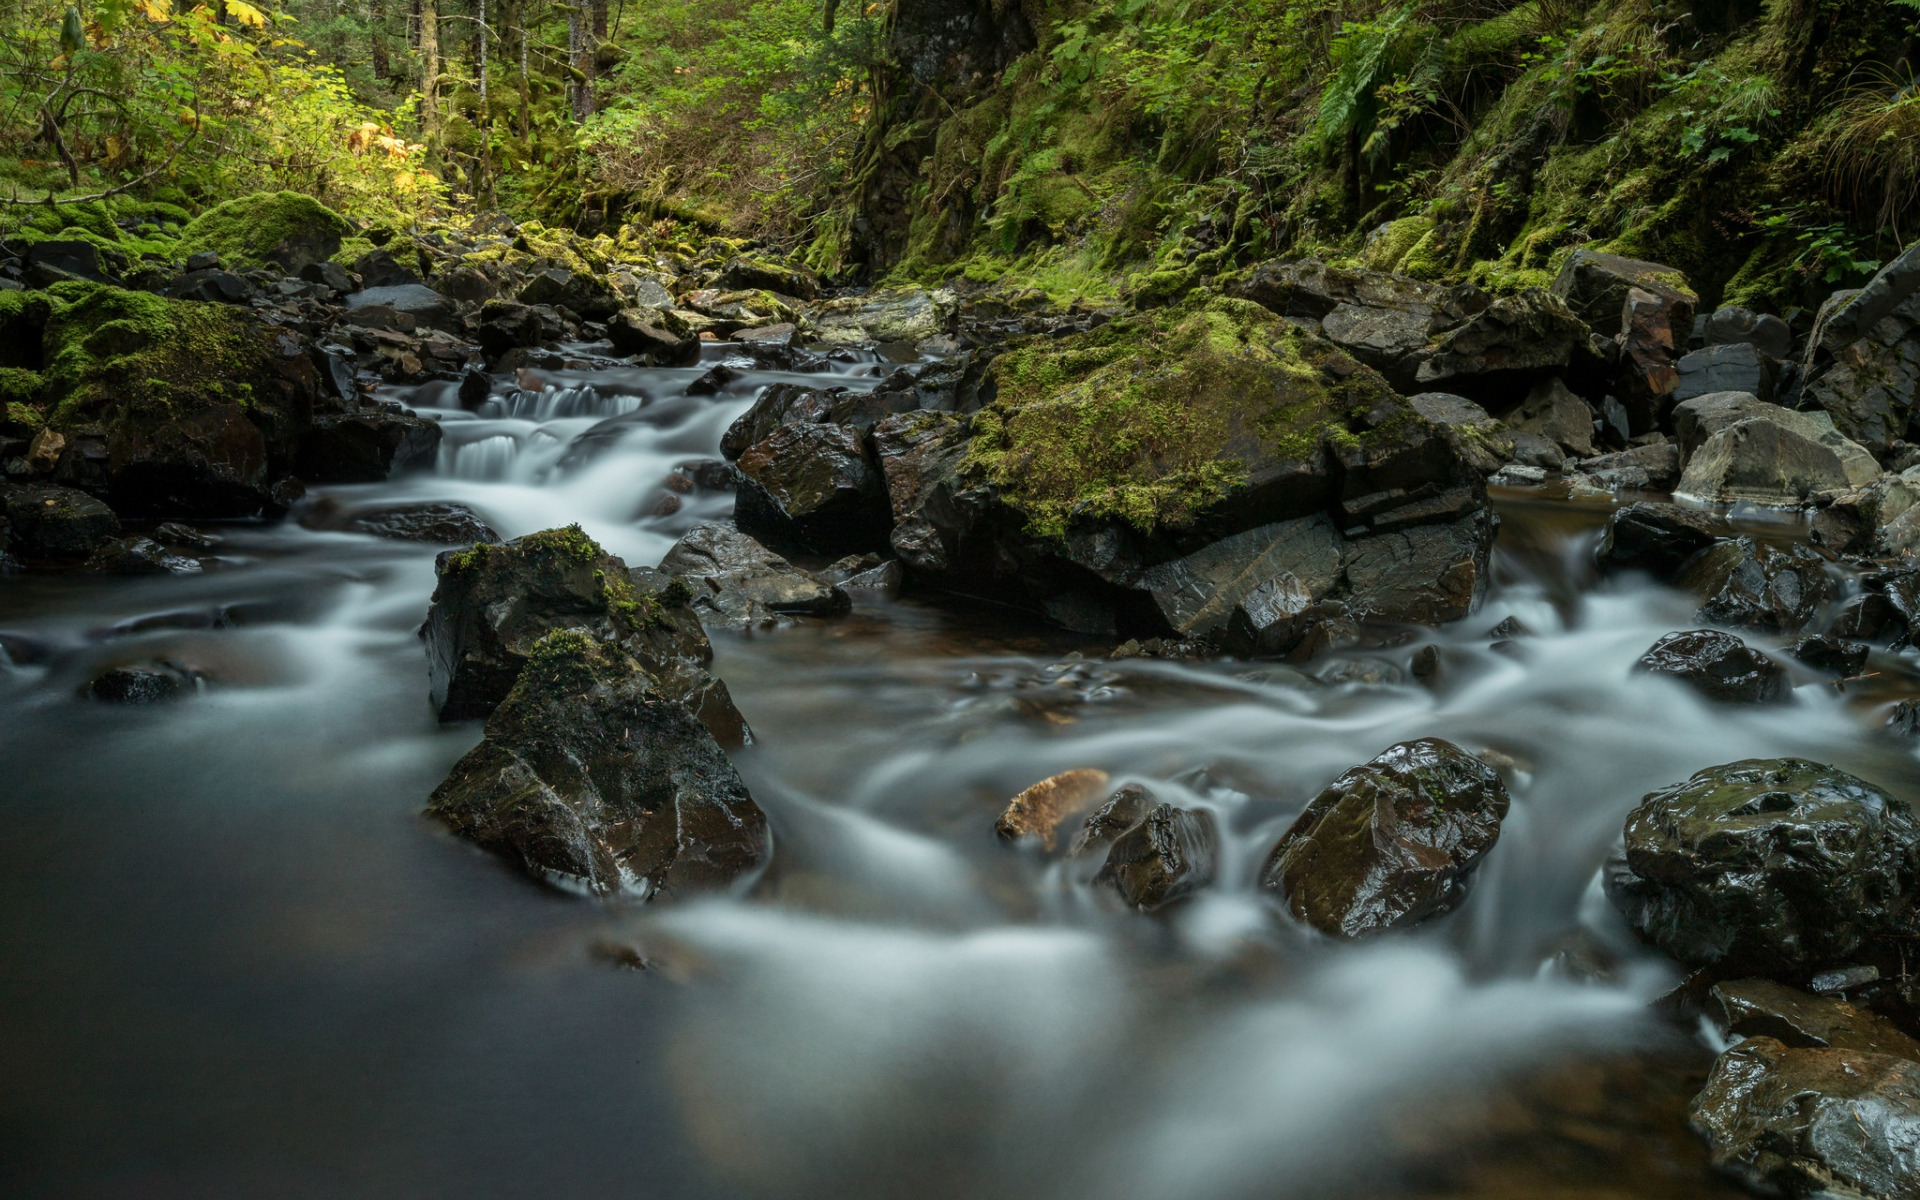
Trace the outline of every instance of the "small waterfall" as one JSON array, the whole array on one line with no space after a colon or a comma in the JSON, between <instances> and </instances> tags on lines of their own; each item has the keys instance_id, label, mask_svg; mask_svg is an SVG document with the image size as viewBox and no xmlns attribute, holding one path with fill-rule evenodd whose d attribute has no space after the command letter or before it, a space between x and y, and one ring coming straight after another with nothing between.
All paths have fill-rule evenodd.
<instances>
[{"instance_id":1,"label":"small waterfall","mask_svg":"<svg viewBox=\"0 0 1920 1200\"><path fill-rule=\"evenodd\" d=\"M520 451L520 441L511 435L496 434L462 445L444 446L442 453L449 460L442 465L443 472L458 478L479 481L506 480Z\"/></svg>"},{"instance_id":2,"label":"small waterfall","mask_svg":"<svg viewBox=\"0 0 1920 1200\"><path fill-rule=\"evenodd\" d=\"M478 412L484 418L512 418L541 422L564 418L617 416L637 411L647 403L645 395L622 393L603 395L592 386L560 387L549 385L538 391L518 390L487 400Z\"/></svg>"}]
</instances>

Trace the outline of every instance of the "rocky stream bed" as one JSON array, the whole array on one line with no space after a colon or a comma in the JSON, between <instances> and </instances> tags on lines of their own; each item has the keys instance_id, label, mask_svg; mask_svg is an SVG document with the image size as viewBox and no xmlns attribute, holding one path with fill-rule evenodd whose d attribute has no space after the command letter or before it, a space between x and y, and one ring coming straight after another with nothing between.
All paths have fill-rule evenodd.
<instances>
[{"instance_id":1,"label":"rocky stream bed","mask_svg":"<svg viewBox=\"0 0 1920 1200\"><path fill-rule=\"evenodd\" d=\"M0 820L14 865L0 891L0 1112L13 1195L302 1195L995 1196L1920 1196L1919 816L1920 451L1907 443L1920 349L1920 249L1811 315L1710 311L1664 266L1577 252L1552 288L1501 297L1311 262L1261 264L1162 309L1082 309L982 286L840 294L748 245L664 246L497 223L397 238L342 264L339 228L261 221L262 239L174 264L110 263L86 242L0 246L0 492Z\"/></svg>"}]
</instances>

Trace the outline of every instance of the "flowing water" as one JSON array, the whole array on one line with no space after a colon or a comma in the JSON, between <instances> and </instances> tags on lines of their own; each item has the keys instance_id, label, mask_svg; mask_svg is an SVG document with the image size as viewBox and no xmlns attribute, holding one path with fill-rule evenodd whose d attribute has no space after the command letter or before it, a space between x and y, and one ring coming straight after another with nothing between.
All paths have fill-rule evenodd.
<instances>
[{"instance_id":1,"label":"flowing water","mask_svg":"<svg viewBox=\"0 0 1920 1200\"><path fill-rule=\"evenodd\" d=\"M1813 682L1781 709L1716 708L1629 667L1657 636L1692 623L1684 597L1634 582L1595 584L1586 566L1602 512L1506 497L1494 592L1473 620L1348 662L1328 681L1276 664L1108 662L1099 648L1005 612L931 597L863 597L847 619L716 641L716 666L759 738L737 761L776 831L775 864L749 891L651 910L611 909L541 889L421 819L423 800L481 729L434 721L417 629L433 585L433 548L285 525L221 527L220 568L186 578L12 577L0 595L0 1193L10 1197L885 1197L1720 1196L1683 1122L1709 1054L1648 1006L1677 976L1627 941L1595 888L1595 872L1640 795L1705 766L1751 755L1806 754L1914 796L1912 756L1869 735L1870 705ZM675 464L713 455L722 431L776 375L748 371L720 397L686 397L691 369L548 374L468 415L433 384L409 398L447 431L436 471L330 493L348 505L436 499L469 503L509 537L573 521L629 562L651 564L695 521L725 517L731 497L697 493L672 517L649 517ZM1515 804L1464 908L1414 933L1347 947L1312 941L1278 920L1251 886L1265 851L1318 788L1395 741L1426 734L1506 756ZM1221 879L1198 898L1155 918L1122 913L1087 884L1093 868L1000 847L990 829L1007 796L1053 772L1088 765L1216 814L1226 841ZM77 697L99 669L159 658L201 666L215 683L178 705L115 710ZM1429 689L1403 674L1413 651L1432 641L1446 652L1442 684ZM1600 983L1551 964L1567 946L1618 962ZM1496 649L1485 630L1510 614L1534 633Z\"/></svg>"}]
</instances>

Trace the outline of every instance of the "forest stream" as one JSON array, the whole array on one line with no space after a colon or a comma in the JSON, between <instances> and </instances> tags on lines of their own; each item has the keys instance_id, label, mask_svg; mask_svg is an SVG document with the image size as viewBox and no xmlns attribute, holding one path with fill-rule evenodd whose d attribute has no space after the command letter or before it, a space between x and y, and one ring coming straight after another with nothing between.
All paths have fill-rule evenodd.
<instances>
[{"instance_id":1,"label":"forest stream","mask_svg":"<svg viewBox=\"0 0 1920 1200\"><path fill-rule=\"evenodd\" d=\"M0 842L10 849L0 893L0 1088L13 1132L1 1153L17 1197L454 1196L1217 1198L1264 1196L1695 1197L1739 1194L1712 1174L1684 1113L1723 1043L1665 1015L1684 968L1638 943L1602 892L1599 871L1643 795L1718 763L1791 754L1834 765L1899 794L1920 794L1914 752L1873 729L1874 678L1838 685L1796 665L1788 704L1719 705L1634 664L1659 637L1692 624L1696 599L1635 574L1597 577L1592 559L1610 504L1495 486L1500 525L1486 598L1465 621L1299 663L1107 657L1114 644L928 589L854 590L851 614L713 636L714 664L753 733L734 761L771 826L771 862L730 889L658 905L590 904L532 881L421 817L424 798L481 736L480 723L436 720L421 639L438 547L284 523L203 524L218 541L192 577L31 574L0 588ZM734 496L694 489L671 514L652 516L678 464L716 457L721 435L770 383L810 380L748 365L714 396L686 396L687 385L736 351L723 341L694 367L520 371L474 410L443 382L386 389L445 431L432 468L320 493L349 509L431 501L465 503L507 539L572 522L629 565L652 565L697 523L727 519ZM1512 807L1458 909L1384 938L1329 941L1281 918L1256 885L1263 858L1316 792L1392 744L1446 738L1500 770ZM1090 882L1098 863L999 843L993 824L1010 797L1046 777L1086 767L1215 821L1215 877L1185 901L1142 917ZM171 705L103 706L80 694L106 668L159 660L190 665L218 682ZM898 367L867 351L839 354L833 381L855 386ZM1732 515L1770 536L1799 537L1792 519L1753 508ZM1910 657L1882 649L1863 673L1908 674Z\"/></svg>"}]
</instances>

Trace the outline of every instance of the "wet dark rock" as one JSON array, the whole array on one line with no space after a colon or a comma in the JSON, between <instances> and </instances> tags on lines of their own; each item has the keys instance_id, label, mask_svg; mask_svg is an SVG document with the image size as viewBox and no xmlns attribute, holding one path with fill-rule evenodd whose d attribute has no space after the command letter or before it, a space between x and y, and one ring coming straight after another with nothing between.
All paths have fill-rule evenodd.
<instances>
[{"instance_id":1,"label":"wet dark rock","mask_svg":"<svg viewBox=\"0 0 1920 1200\"><path fill-rule=\"evenodd\" d=\"M481 371L469 369L463 372L457 391L457 399L462 408L470 410L477 409L491 398L492 381L488 375Z\"/></svg>"},{"instance_id":2,"label":"wet dark rock","mask_svg":"<svg viewBox=\"0 0 1920 1200\"><path fill-rule=\"evenodd\" d=\"M619 299L605 281L591 274L558 268L550 268L534 274L521 289L517 298L521 304L538 306L563 307L587 320L607 321L621 311Z\"/></svg>"},{"instance_id":3,"label":"wet dark rock","mask_svg":"<svg viewBox=\"0 0 1920 1200\"><path fill-rule=\"evenodd\" d=\"M1428 392L1409 396L1408 403L1414 410L1443 429L1463 458L1482 474L1492 475L1517 456L1516 437L1510 429L1467 398L1441 392ZM1556 446L1553 450L1553 465L1557 467L1561 456Z\"/></svg>"},{"instance_id":4,"label":"wet dark rock","mask_svg":"<svg viewBox=\"0 0 1920 1200\"><path fill-rule=\"evenodd\" d=\"M92 553L86 564L88 570L105 573L129 575L151 574L196 575L204 569L197 559L175 553L149 537L133 536L114 539L103 544Z\"/></svg>"},{"instance_id":5,"label":"wet dark rock","mask_svg":"<svg viewBox=\"0 0 1920 1200\"><path fill-rule=\"evenodd\" d=\"M1722 540L1693 558L1677 576L1678 585L1701 599L1696 618L1718 624L1786 634L1798 633L1822 611L1832 596L1833 584L1827 573L1825 560L1806 546L1797 543L1784 548L1742 537Z\"/></svg>"},{"instance_id":6,"label":"wet dark rock","mask_svg":"<svg viewBox=\"0 0 1920 1200\"><path fill-rule=\"evenodd\" d=\"M1790 648L1789 653L1798 661L1814 669L1843 678L1856 677L1863 669L1869 656L1869 645L1823 634L1802 638Z\"/></svg>"},{"instance_id":7,"label":"wet dark rock","mask_svg":"<svg viewBox=\"0 0 1920 1200\"><path fill-rule=\"evenodd\" d=\"M91 242L60 239L47 239L27 247L25 255L28 281L34 288L45 288L66 280L104 281L108 277L97 248Z\"/></svg>"},{"instance_id":8,"label":"wet dark rock","mask_svg":"<svg viewBox=\"0 0 1920 1200\"><path fill-rule=\"evenodd\" d=\"M1167 626L1177 634L1191 636L1210 634L1232 627L1234 640L1248 653L1278 653L1290 648L1304 629L1296 627L1303 614L1330 593L1340 578L1342 541L1327 516L1315 516L1252 529L1215 542L1184 557L1148 569L1138 580Z\"/></svg>"},{"instance_id":9,"label":"wet dark rock","mask_svg":"<svg viewBox=\"0 0 1920 1200\"><path fill-rule=\"evenodd\" d=\"M1793 1049L1772 1037L1746 1039L1721 1056L1691 1108L1691 1124L1708 1142L1714 1168L1767 1195L1868 1197L1874 1200L1913 1200L1920 1195L1920 1062L1856 1049Z\"/></svg>"},{"instance_id":10,"label":"wet dark rock","mask_svg":"<svg viewBox=\"0 0 1920 1200\"><path fill-rule=\"evenodd\" d=\"M1912 700L1901 700L1893 706L1883 726L1888 732L1896 736L1906 738L1920 738L1920 703Z\"/></svg>"},{"instance_id":11,"label":"wet dark rock","mask_svg":"<svg viewBox=\"0 0 1920 1200\"><path fill-rule=\"evenodd\" d=\"M1634 670L1669 676L1681 680L1711 700L1727 703L1761 704L1783 701L1791 691L1785 670L1766 655L1752 649L1734 635L1712 630L1694 630L1668 634L1657 641L1636 663Z\"/></svg>"},{"instance_id":12,"label":"wet dark rock","mask_svg":"<svg viewBox=\"0 0 1920 1200\"><path fill-rule=\"evenodd\" d=\"M383 407L316 416L302 443L296 466L303 477L315 483L381 482L397 471L431 465L443 434L438 423L407 412Z\"/></svg>"},{"instance_id":13,"label":"wet dark rock","mask_svg":"<svg viewBox=\"0 0 1920 1200\"><path fill-rule=\"evenodd\" d=\"M457 763L433 795L427 811L458 835L514 862L536 878L593 894L651 900L725 885L764 864L771 850L765 818L712 735L678 698L668 695L637 660L581 631L563 629L535 642L513 688L488 719L485 739Z\"/></svg>"},{"instance_id":14,"label":"wet dark rock","mask_svg":"<svg viewBox=\"0 0 1920 1200\"><path fill-rule=\"evenodd\" d=\"M1882 1017L1841 1000L1814 995L1771 980L1755 978L1723 982L1711 987L1705 1015L1730 1042L1752 1037L1769 1037L1793 1048L1839 1048L1894 1055L1920 1061L1920 1043Z\"/></svg>"},{"instance_id":15,"label":"wet dark rock","mask_svg":"<svg viewBox=\"0 0 1920 1200\"><path fill-rule=\"evenodd\" d=\"M298 279L321 285L343 295L355 290L352 278L344 267L336 263L328 261L310 263L299 269ZM188 266L192 269L191 259Z\"/></svg>"},{"instance_id":16,"label":"wet dark rock","mask_svg":"<svg viewBox=\"0 0 1920 1200\"><path fill-rule=\"evenodd\" d=\"M1215 819L1209 811L1183 809L1162 803L1149 810L1138 822L1115 837L1094 883L1111 886L1131 908L1148 913L1189 895L1212 882L1218 871L1219 840Z\"/></svg>"},{"instance_id":17,"label":"wet dark rock","mask_svg":"<svg viewBox=\"0 0 1920 1200\"><path fill-rule=\"evenodd\" d=\"M715 285L726 291L745 291L764 290L803 300L814 299L819 293L819 283L807 272L764 259L738 257L728 260L720 272Z\"/></svg>"},{"instance_id":18,"label":"wet dark rock","mask_svg":"<svg viewBox=\"0 0 1920 1200\"><path fill-rule=\"evenodd\" d=\"M128 705L143 705L173 701L191 694L201 686L203 677L198 671L170 662L165 661L146 665L114 668L95 677L82 691L86 697L100 702Z\"/></svg>"},{"instance_id":19,"label":"wet dark rock","mask_svg":"<svg viewBox=\"0 0 1920 1200\"><path fill-rule=\"evenodd\" d=\"M780 425L768 438L743 452L736 464L741 476L735 515L741 530L780 544L790 544L824 555L858 552L886 546L891 517L884 480L871 461L863 437L851 427L837 425Z\"/></svg>"},{"instance_id":20,"label":"wet dark rock","mask_svg":"<svg viewBox=\"0 0 1920 1200\"><path fill-rule=\"evenodd\" d=\"M474 268L462 265L453 267L437 275L432 282L433 289L449 299L464 304L481 304L498 296L498 290L492 280Z\"/></svg>"},{"instance_id":21,"label":"wet dark rock","mask_svg":"<svg viewBox=\"0 0 1920 1200\"><path fill-rule=\"evenodd\" d=\"M1792 355L1794 336L1787 323L1777 316L1756 313L1746 308L1730 306L1715 311L1706 321L1705 340L1708 346L1749 345L1771 359L1783 362Z\"/></svg>"},{"instance_id":22,"label":"wet dark rock","mask_svg":"<svg viewBox=\"0 0 1920 1200\"><path fill-rule=\"evenodd\" d=\"M1685 355L1676 364L1677 376L1673 396L1676 403L1711 394L1730 392L1748 393L1765 402L1774 399L1775 370L1771 361L1751 344L1712 345Z\"/></svg>"},{"instance_id":23,"label":"wet dark rock","mask_svg":"<svg viewBox=\"0 0 1920 1200\"><path fill-rule=\"evenodd\" d=\"M607 334L616 354L623 356L651 355L658 364L670 366L689 366L699 362L700 344L697 339L682 337L656 323L657 314L651 309L625 309L612 316L607 323Z\"/></svg>"},{"instance_id":24,"label":"wet dark rock","mask_svg":"<svg viewBox=\"0 0 1920 1200\"><path fill-rule=\"evenodd\" d=\"M300 515L299 524L310 529L357 533L389 539L447 545L498 544L501 538L481 516L465 505L456 503L423 503L350 511L335 504L318 505Z\"/></svg>"},{"instance_id":25,"label":"wet dark rock","mask_svg":"<svg viewBox=\"0 0 1920 1200\"><path fill-rule=\"evenodd\" d=\"M1643 502L1625 505L1610 514L1605 533L1594 557L1602 571L1634 570L1644 572L1659 580L1672 581L1691 557L1713 545L1727 532L1724 522L1698 510L1671 504Z\"/></svg>"},{"instance_id":26,"label":"wet dark rock","mask_svg":"<svg viewBox=\"0 0 1920 1200\"><path fill-rule=\"evenodd\" d=\"M1350 615L1359 620L1439 625L1462 619L1474 610L1489 582L1489 555L1499 522L1491 510L1481 509L1448 524L1422 524L1353 541L1346 551L1344 570L1348 593L1344 603Z\"/></svg>"},{"instance_id":27,"label":"wet dark rock","mask_svg":"<svg viewBox=\"0 0 1920 1200\"><path fill-rule=\"evenodd\" d=\"M360 256L353 264L353 270L366 288L380 288L423 284L424 280L417 267L417 259L409 253L410 262L404 262L388 249L381 247Z\"/></svg>"},{"instance_id":28,"label":"wet dark rock","mask_svg":"<svg viewBox=\"0 0 1920 1200\"><path fill-rule=\"evenodd\" d=\"M1906 928L1920 872L1920 824L1904 802L1845 772L1800 758L1748 759L1699 771L1687 782L1649 794L1627 819L1622 849L1606 871L1609 896L1641 937L1687 965L1777 975L1844 964L1863 947Z\"/></svg>"},{"instance_id":29,"label":"wet dark rock","mask_svg":"<svg viewBox=\"0 0 1920 1200\"><path fill-rule=\"evenodd\" d=\"M1141 824L1159 803L1153 792L1141 784L1129 783L1115 790L1094 811L1087 815L1068 849L1069 856L1077 858L1104 851L1123 834Z\"/></svg>"},{"instance_id":30,"label":"wet dark rock","mask_svg":"<svg viewBox=\"0 0 1920 1200\"><path fill-rule=\"evenodd\" d=\"M792 425L823 424L847 426L863 433L890 415L912 410L918 404L912 392L855 392L839 389L822 390L781 383L768 387L724 433L720 449L729 458L739 458L748 448L769 438L779 427Z\"/></svg>"},{"instance_id":31,"label":"wet dark rock","mask_svg":"<svg viewBox=\"0 0 1920 1200\"><path fill-rule=\"evenodd\" d=\"M686 394L692 396L710 396L717 395L726 389L738 376L735 370L722 362L711 367L703 374L687 385Z\"/></svg>"},{"instance_id":32,"label":"wet dark rock","mask_svg":"<svg viewBox=\"0 0 1920 1200\"><path fill-rule=\"evenodd\" d=\"M1429 738L1397 744L1367 763L1348 770L1317 796L1275 846L1262 871L1260 886L1283 899L1293 916L1329 936L1351 938L1412 925L1455 908L1464 899L1471 875L1498 838L1510 799L1494 769L1448 742Z\"/></svg>"},{"instance_id":33,"label":"wet dark rock","mask_svg":"<svg viewBox=\"0 0 1920 1200\"><path fill-rule=\"evenodd\" d=\"M154 528L153 537L165 545L202 550L213 550L219 543L221 539L206 534L189 526L175 522L163 522Z\"/></svg>"},{"instance_id":34,"label":"wet dark rock","mask_svg":"<svg viewBox=\"0 0 1920 1200\"><path fill-rule=\"evenodd\" d=\"M532 534L501 545L480 543L463 550L442 552L437 561L438 580L421 636L427 647L432 702L443 722L488 715L510 691L538 641L556 629L580 630L597 640L616 644L639 660L660 685L682 698L704 684L704 672L684 673L682 667L703 668L712 651L681 595L677 604L639 590L624 563L605 552L575 526Z\"/></svg>"},{"instance_id":35,"label":"wet dark rock","mask_svg":"<svg viewBox=\"0 0 1920 1200\"><path fill-rule=\"evenodd\" d=\"M557 318L532 306L493 299L481 307L475 337L487 362L497 364L512 350L533 348L558 339L563 331Z\"/></svg>"},{"instance_id":36,"label":"wet dark rock","mask_svg":"<svg viewBox=\"0 0 1920 1200\"><path fill-rule=\"evenodd\" d=\"M1582 460L1570 466L1592 484L1613 491L1669 491L1681 478L1681 459L1679 448L1672 443L1656 442Z\"/></svg>"},{"instance_id":37,"label":"wet dark rock","mask_svg":"<svg viewBox=\"0 0 1920 1200\"><path fill-rule=\"evenodd\" d=\"M11 488L0 484L0 501L10 534L10 550L27 558L84 559L120 534L120 521L111 508L96 498L73 488L44 485Z\"/></svg>"},{"instance_id":38,"label":"wet dark rock","mask_svg":"<svg viewBox=\"0 0 1920 1200\"><path fill-rule=\"evenodd\" d=\"M692 604L703 622L733 629L746 629L765 624L777 624L780 617L844 615L852 604L845 592L800 570L750 537L727 525L704 524L688 532L663 558L659 570L683 579L692 596Z\"/></svg>"}]
</instances>

